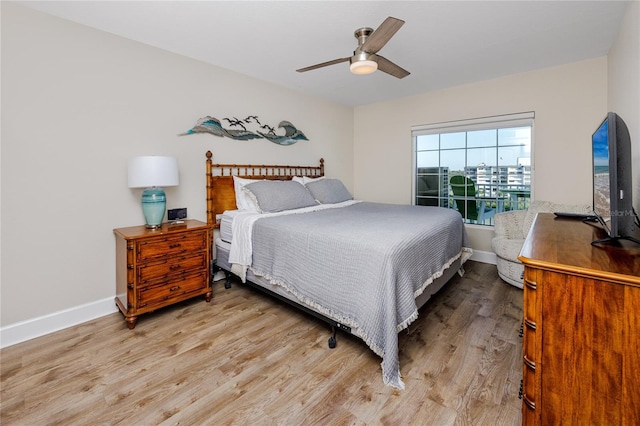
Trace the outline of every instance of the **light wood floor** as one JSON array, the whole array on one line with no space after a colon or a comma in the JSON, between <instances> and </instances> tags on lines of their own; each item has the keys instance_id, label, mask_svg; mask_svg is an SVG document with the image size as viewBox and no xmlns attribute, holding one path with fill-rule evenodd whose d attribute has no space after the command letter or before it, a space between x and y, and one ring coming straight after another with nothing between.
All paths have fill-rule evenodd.
<instances>
[{"instance_id":1,"label":"light wood floor","mask_svg":"<svg viewBox=\"0 0 640 426\"><path fill-rule=\"evenodd\" d=\"M328 350L329 328L323 322L239 284L226 291L220 282L214 287L214 298L209 305L199 298L143 316L134 330L128 330L121 314L117 313L1 350L1 425L158 425L282 424L361 425L520 425L521 339L518 335L522 312L522 291L500 281L495 266L469 261L464 279L457 276L421 310L419 318L400 335L400 363L406 390L399 391L382 384L380 360L360 339L339 332L337 348Z\"/></svg>"}]
</instances>

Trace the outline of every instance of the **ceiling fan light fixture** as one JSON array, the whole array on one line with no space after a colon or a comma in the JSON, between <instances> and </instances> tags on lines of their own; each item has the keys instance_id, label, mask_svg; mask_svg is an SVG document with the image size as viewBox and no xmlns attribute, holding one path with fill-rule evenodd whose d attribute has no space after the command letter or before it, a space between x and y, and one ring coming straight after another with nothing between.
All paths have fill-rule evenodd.
<instances>
[{"instance_id":1,"label":"ceiling fan light fixture","mask_svg":"<svg viewBox=\"0 0 640 426\"><path fill-rule=\"evenodd\" d=\"M361 60L350 63L350 71L354 74L360 75L364 75L373 73L377 70L378 66L377 62L372 60L367 59Z\"/></svg>"},{"instance_id":2,"label":"ceiling fan light fixture","mask_svg":"<svg viewBox=\"0 0 640 426\"><path fill-rule=\"evenodd\" d=\"M376 60L377 59L376 55L356 50L350 60L350 70L353 74L362 75L370 74L375 72L378 68L378 64Z\"/></svg>"}]
</instances>

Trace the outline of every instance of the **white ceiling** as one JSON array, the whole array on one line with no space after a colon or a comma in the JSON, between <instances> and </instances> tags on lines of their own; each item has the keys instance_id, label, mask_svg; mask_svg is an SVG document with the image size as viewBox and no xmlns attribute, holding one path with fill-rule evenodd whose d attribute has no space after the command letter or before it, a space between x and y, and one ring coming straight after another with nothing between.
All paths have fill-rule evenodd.
<instances>
[{"instance_id":1,"label":"white ceiling","mask_svg":"<svg viewBox=\"0 0 640 426\"><path fill-rule=\"evenodd\" d=\"M608 1L109 1L62 1L20 2L27 6L121 36L332 101L352 106L362 105L502 76L606 55L615 38L628 2ZM357 76L349 72L347 62L304 73L296 73L296 69L322 62L351 55L357 44L352 32L363 26L376 28L388 15L405 20L405 24L379 53L412 73L401 80L379 71L371 75Z\"/></svg>"}]
</instances>

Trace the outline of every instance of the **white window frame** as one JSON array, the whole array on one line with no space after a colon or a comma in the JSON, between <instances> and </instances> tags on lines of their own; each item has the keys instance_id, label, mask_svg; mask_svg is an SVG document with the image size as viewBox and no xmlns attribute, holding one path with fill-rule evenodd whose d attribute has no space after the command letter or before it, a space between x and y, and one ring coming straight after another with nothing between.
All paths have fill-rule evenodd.
<instances>
[{"instance_id":1,"label":"white window frame","mask_svg":"<svg viewBox=\"0 0 640 426\"><path fill-rule=\"evenodd\" d=\"M412 136L412 177L411 181L412 191L412 203L414 206L416 202L417 154L417 137L424 135L473 131L482 130L531 126L531 134L531 201L533 201L534 177L535 170L534 157L534 143L535 137L534 135L535 129L534 125L535 111L524 112L502 115L435 123L422 125L412 126L411 130ZM494 225L477 225L466 223L466 225L485 229Z\"/></svg>"}]
</instances>

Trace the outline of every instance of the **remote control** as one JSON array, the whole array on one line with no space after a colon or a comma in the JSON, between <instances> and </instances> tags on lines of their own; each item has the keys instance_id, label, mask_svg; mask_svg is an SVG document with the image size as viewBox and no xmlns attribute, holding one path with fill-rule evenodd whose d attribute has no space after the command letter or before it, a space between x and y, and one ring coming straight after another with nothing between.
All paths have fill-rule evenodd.
<instances>
[{"instance_id":1,"label":"remote control","mask_svg":"<svg viewBox=\"0 0 640 426\"><path fill-rule=\"evenodd\" d=\"M555 217L566 218L584 219L587 220L595 220L597 216L585 213L580 213L560 212L554 212Z\"/></svg>"}]
</instances>

